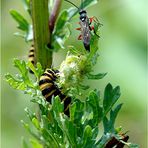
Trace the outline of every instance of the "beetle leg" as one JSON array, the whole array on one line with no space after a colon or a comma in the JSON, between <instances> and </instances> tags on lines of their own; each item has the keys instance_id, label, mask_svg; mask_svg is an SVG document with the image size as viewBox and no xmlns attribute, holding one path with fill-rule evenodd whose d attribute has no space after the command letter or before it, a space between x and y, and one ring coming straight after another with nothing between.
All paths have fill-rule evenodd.
<instances>
[{"instance_id":1,"label":"beetle leg","mask_svg":"<svg viewBox=\"0 0 148 148\"><path fill-rule=\"evenodd\" d=\"M77 28L75 29L81 31L81 28Z\"/></svg>"},{"instance_id":2,"label":"beetle leg","mask_svg":"<svg viewBox=\"0 0 148 148\"><path fill-rule=\"evenodd\" d=\"M82 36L81 33L78 37L78 40L82 40Z\"/></svg>"}]
</instances>

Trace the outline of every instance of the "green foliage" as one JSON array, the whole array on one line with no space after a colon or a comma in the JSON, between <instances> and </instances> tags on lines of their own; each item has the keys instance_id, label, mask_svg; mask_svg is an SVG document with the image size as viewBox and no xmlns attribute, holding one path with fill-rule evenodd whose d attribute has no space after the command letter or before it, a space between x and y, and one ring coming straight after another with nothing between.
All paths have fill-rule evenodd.
<instances>
[{"instance_id":1,"label":"green foliage","mask_svg":"<svg viewBox=\"0 0 148 148\"><path fill-rule=\"evenodd\" d=\"M118 136L119 133L114 128L116 118L118 113L121 108L122 104L116 106L112 109L114 105L118 100L120 95L120 91L119 87L113 88L111 84L108 84L105 89L104 94L104 100L100 96L100 92L95 90L91 90L87 98L86 97L84 103L78 99L73 100L73 102L70 107L70 118L66 116L63 112L63 104L58 96L52 99L52 105L49 105L42 97L39 92L32 96L35 98L31 101L39 105L40 110L39 115L36 113L34 113L27 108L26 107L25 111L30 120L32 124L31 126L23 121L22 122L24 126L35 139L30 140L32 146L41 148L44 147L52 147L50 146L59 147L79 147L77 148L86 147L92 147L96 148L100 147L100 145L104 146L113 136ZM15 59L14 61L16 69L19 69L20 73L18 80L14 81L14 83L10 83L9 77L6 76L7 81L9 82L12 87L18 89L23 90L19 87L21 83L16 83L23 79L24 85L27 89L31 89L35 91L39 91L37 86L31 82L30 78L27 74L28 67L30 63L26 65L24 61L20 61ZM96 139L99 133L99 126L103 121L104 129L104 134L100 139ZM42 70L40 65L36 68L32 68L36 74L36 77L40 75ZM24 148L28 146L24 140L23 144ZM108 120L106 115L110 114L110 120Z\"/></svg>"},{"instance_id":2,"label":"green foliage","mask_svg":"<svg viewBox=\"0 0 148 148\"><path fill-rule=\"evenodd\" d=\"M68 12L69 11L65 10L61 12L57 20L52 36L52 45L56 51L62 48L64 48L64 44L67 39L69 38L70 34L69 26L70 24L68 22L69 17L68 16Z\"/></svg>"},{"instance_id":3,"label":"green foliage","mask_svg":"<svg viewBox=\"0 0 148 148\"><path fill-rule=\"evenodd\" d=\"M19 36L24 38L26 40L24 41L29 41L33 39L32 25L30 24L29 23L20 13L15 10L10 10L10 13L11 15L18 24L17 28L23 31L25 33L22 33L18 32L14 34L17 36Z\"/></svg>"},{"instance_id":4,"label":"green foliage","mask_svg":"<svg viewBox=\"0 0 148 148\"><path fill-rule=\"evenodd\" d=\"M37 64L37 68L36 68L31 64L33 63L26 63L25 61L17 60L19 59L14 59L14 67L15 67L19 70L20 74L17 74L16 77L15 77L10 74L9 73L5 75L6 80L12 88L19 90L24 91L24 93L29 94L35 96L39 95L38 94L38 86L37 82L33 82L29 74L27 73L29 72L28 69L31 69L34 73L37 79L38 80L40 76L43 72L42 67L38 62Z\"/></svg>"},{"instance_id":5,"label":"green foliage","mask_svg":"<svg viewBox=\"0 0 148 148\"><path fill-rule=\"evenodd\" d=\"M28 31L28 27L29 25L26 19L24 19L24 17L19 13L15 10L11 10L10 13L14 19L18 22L18 28L24 31Z\"/></svg>"},{"instance_id":6,"label":"green foliage","mask_svg":"<svg viewBox=\"0 0 148 148\"><path fill-rule=\"evenodd\" d=\"M31 126L23 121L22 122L24 126L30 133L35 139L30 140L32 146L41 148L44 147L52 147L50 146L59 147L79 147L77 148L86 147L90 147L92 146L97 148L105 146L107 142L111 139L111 137L119 136L119 134L115 128L115 120L119 111L121 108L122 104L115 105L120 96L120 90L118 86L113 88L111 84L107 85L104 92L104 100L100 96L100 92L94 90L90 91L88 97L85 98L83 102L78 99L74 99L70 107L70 118L66 116L63 112L63 104L58 96L52 99L52 105L50 105L44 100L39 92L36 82L33 83L30 79L28 75L28 68L30 68L36 73L37 79L42 72L42 68L39 63L36 69L31 63L26 64L24 61L22 61L15 59L14 62L15 67L20 71L20 75L17 76L17 80L13 78L10 74L6 75L6 79L13 88L22 90L20 82L23 82L25 92L31 92L27 94L32 95L34 99L31 101L39 105L40 110L39 115L36 113L34 113L27 108L26 107L25 111L30 120L32 124ZM99 126L103 121L104 128L104 132L103 136L99 139L97 137L99 133ZM23 144L24 148L28 146L24 140ZM108 113L110 115L110 119L107 118ZM134 146L128 143L126 144L128 145ZM10 81L10 75L12 79Z\"/></svg>"},{"instance_id":7,"label":"green foliage","mask_svg":"<svg viewBox=\"0 0 148 148\"><path fill-rule=\"evenodd\" d=\"M98 37L96 34L92 33L91 40L91 49L89 53L84 49L83 50L75 49L74 47L70 47L70 51L67 54L66 58L61 64L59 69L60 73L59 81L57 82L58 86L62 88L63 92L67 92L69 94L67 95L73 96L73 94L78 95L79 97L80 93L79 89L80 90L84 89L85 90L90 87L84 86L86 85L82 83L85 83L86 78L91 79L101 79L107 74L105 73L92 74L94 65L96 64L98 56L98 54L97 52L99 48L98 47ZM97 29L99 29L100 23L96 23Z\"/></svg>"},{"instance_id":8,"label":"green foliage","mask_svg":"<svg viewBox=\"0 0 148 148\"><path fill-rule=\"evenodd\" d=\"M79 8L81 9L82 7L84 9L93 5L97 3L99 0L83 0L84 1L80 4ZM68 8L69 20L77 14L79 10L76 8L70 8L69 10Z\"/></svg>"},{"instance_id":9,"label":"green foliage","mask_svg":"<svg viewBox=\"0 0 148 148\"><path fill-rule=\"evenodd\" d=\"M95 75L89 74L88 73L87 78L90 79L100 79L104 78L104 76L108 73L100 73Z\"/></svg>"},{"instance_id":10,"label":"green foliage","mask_svg":"<svg viewBox=\"0 0 148 148\"><path fill-rule=\"evenodd\" d=\"M70 30L70 25L69 21L78 13L78 10L76 9L70 9L68 10L63 10L58 17L58 18L54 27L54 31L52 32L51 39L52 39L51 44L52 51L57 51L62 48L62 49L65 48L64 45L65 42L69 37L71 33ZM16 32L15 35L21 37L22 37L28 42L33 40L33 36L32 23L29 23L20 13L15 10L11 10L10 13L11 15L15 20L18 24L18 28L24 32L25 33ZM31 11L31 7L30 0L23 0L24 5L24 9L28 12L32 20ZM93 5L97 3L97 0L84 0L80 7L83 6L83 8L85 8L91 5ZM49 11L51 11L50 9Z\"/></svg>"},{"instance_id":11,"label":"green foliage","mask_svg":"<svg viewBox=\"0 0 148 148\"><path fill-rule=\"evenodd\" d=\"M41 64L37 63L36 68L31 62L27 62L16 59L14 61L14 66L19 70L19 74L15 77L10 74L6 74L6 80L12 88L23 91L24 93L32 96L31 102L36 104L39 108L39 112L35 113L27 108L25 110L26 114L30 120L31 125L22 120L23 127L33 136L30 140L30 145L22 138L22 144L24 148L28 148L31 146L34 148L47 148L52 147L57 148L61 147L62 148L70 147L75 148L101 148L105 147L108 142L114 137L120 142L130 147L137 147L139 146L130 143L124 142L122 138L122 131L115 128L115 123L118 113L122 106L122 104L115 105L120 96L120 87L118 86L114 88L112 86L109 82L105 88L104 92L104 96L102 99L100 92L97 90L86 90L90 87L85 85L85 79L102 79L107 73L103 73L93 74L93 68L97 61L98 55L97 51L99 50L98 43L99 36L92 32L91 37L91 49L89 53L82 49L77 49L74 47L71 48L67 54L67 56L60 66L59 71L60 71L59 78L56 84L61 88L63 92L71 96L72 101L70 107L70 118L64 114L64 105L59 96L52 97L52 103L50 104L45 100L41 94L40 90L38 85L39 79L43 71ZM70 19L79 11L71 8L68 10L63 10L60 14L58 18L51 36L52 40L51 46L54 52L64 47L65 40L69 38L70 34ZM30 33L32 29L26 19L15 10L11 10L10 12L13 17L17 22L19 24L18 28L25 32L25 40L31 40ZM80 8L84 8L92 4L96 4L97 0L84 0L80 7ZM25 8L31 16L31 11L29 3L29 0L22 0L25 4ZM98 34L101 25L98 21L94 22L95 28L96 33ZM32 70L36 79L33 80L31 76L27 73L30 68ZM104 131L101 137L97 137L99 136L102 122L103 123ZM81 99L79 95L79 94L81 94Z\"/></svg>"},{"instance_id":12,"label":"green foliage","mask_svg":"<svg viewBox=\"0 0 148 148\"><path fill-rule=\"evenodd\" d=\"M29 14L30 16L31 14L30 1L31 0L22 0L24 4L24 8Z\"/></svg>"},{"instance_id":13,"label":"green foliage","mask_svg":"<svg viewBox=\"0 0 148 148\"><path fill-rule=\"evenodd\" d=\"M24 138L23 136L22 138L22 147L25 148L29 148L29 147L25 139Z\"/></svg>"},{"instance_id":14,"label":"green foliage","mask_svg":"<svg viewBox=\"0 0 148 148\"><path fill-rule=\"evenodd\" d=\"M104 96L103 104L105 113L107 114L108 112L116 102L118 100L120 96L120 88L118 85L117 87L113 89L111 84L108 84L105 89Z\"/></svg>"},{"instance_id":15,"label":"green foliage","mask_svg":"<svg viewBox=\"0 0 148 148\"><path fill-rule=\"evenodd\" d=\"M19 70L21 74L21 75L18 76L17 79L13 77L9 74L6 75L7 82L13 87L13 88L22 90L26 90L28 87L33 88L33 85L31 81L28 76L28 70L26 66L26 63L24 61L20 61L16 59L14 61L14 66L19 69Z\"/></svg>"}]
</instances>

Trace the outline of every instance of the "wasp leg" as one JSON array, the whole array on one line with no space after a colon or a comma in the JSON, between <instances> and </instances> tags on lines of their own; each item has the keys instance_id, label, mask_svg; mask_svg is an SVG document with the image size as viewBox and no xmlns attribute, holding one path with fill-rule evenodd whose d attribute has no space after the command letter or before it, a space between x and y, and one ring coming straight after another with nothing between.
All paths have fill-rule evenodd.
<instances>
[{"instance_id":1,"label":"wasp leg","mask_svg":"<svg viewBox=\"0 0 148 148\"><path fill-rule=\"evenodd\" d=\"M101 37L97 34L95 29L94 26L89 26L90 31L92 31L93 30L95 35L99 38Z\"/></svg>"},{"instance_id":2,"label":"wasp leg","mask_svg":"<svg viewBox=\"0 0 148 148\"><path fill-rule=\"evenodd\" d=\"M78 37L78 40L82 40L82 36L81 33Z\"/></svg>"},{"instance_id":3,"label":"wasp leg","mask_svg":"<svg viewBox=\"0 0 148 148\"><path fill-rule=\"evenodd\" d=\"M94 30L94 34L99 38L101 37L97 34L95 28Z\"/></svg>"},{"instance_id":4,"label":"wasp leg","mask_svg":"<svg viewBox=\"0 0 148 148\"><path fill-rule=\"evenodd\" d=\"M93 17L89 18L89 25L91 25L92 21L96 20L95 19L94 15Z\"/></svg>"},{"instance_id":5,"label":"wasp leg","mask_svg":"<svg viewBox=\"0 0 148 148\"><path fill-rule=\"evenodd\" d=\"M89 26L90 31L94 30L94 26Z\"/></svg>"},{"instance_id":6,"label":"wasp leg","mask_svg":"<svg viewBox=\"0 0 148 148\"><path fill-rule=\"evenodd\" d=\"M81 28L77 28L75 29L81 31Z\"/></svg>"}]
</instances>

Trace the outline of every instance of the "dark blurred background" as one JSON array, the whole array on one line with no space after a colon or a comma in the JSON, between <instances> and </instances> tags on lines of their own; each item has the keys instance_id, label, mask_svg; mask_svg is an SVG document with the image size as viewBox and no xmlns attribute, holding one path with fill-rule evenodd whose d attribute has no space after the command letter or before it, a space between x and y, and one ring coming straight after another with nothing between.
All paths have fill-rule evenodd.
<instances>
[{"instance_id":1,"label":"dark blurred background","mask_svg":"<svg viewBox=\"0 0 148 148\"><path fill-rule=\"evenodd\" d=\"M146 37L146 0L137 1L133 0L100 0L98 4L87 9L89 16L96 16L104 26L101 29L101 37L99 43L100 50L99 52L100 56L98 62L94 69L95 72L108 72L108 75L104 79L97 81L90 81L92 88L100 89L103 95L104 88L109 81L114 86L119 85L121 88L122 95L119 102L123 102L124 104L117 119L116 125L117 127L122 126L124 131L129 131L130 141L139 144L141 148L146 148L146 135L147 131L146 116L146 66L147 46ZM16 70L13 66L12 62L14 58L27 59L29 45L26 44L22 38L16 37L12 33L19 31L16 27L16 23L9 14L9 9L16 9L27 18L29 18L28 14L24 11L22 1L14 0L2 0L2 33L2 43L1 60L2 64L1 68L2 72L1 79L2 85L1 96L2 100L1 104L2 130L2 148L21 148L21 136L25 136L28 137L29 135L20 123L20 119L27 120L24 110L26 106L35 110L28 95L24 95L23 93L12 89L4 80L4 76L7 72L16 73ZM76 40L79 32L73 29L70 39L66 44L74 45L78 47L82 47L82 43ZM58 60L54 65L59 65L65 57L65 51L60 51L54 54ZM73 20L73 28L76 28L79 16L77 15ZM62 9L70 7L71 6L63 1ZM79 0L72 1L77 4L81 4Z\"/></svg>"}]
</instances>

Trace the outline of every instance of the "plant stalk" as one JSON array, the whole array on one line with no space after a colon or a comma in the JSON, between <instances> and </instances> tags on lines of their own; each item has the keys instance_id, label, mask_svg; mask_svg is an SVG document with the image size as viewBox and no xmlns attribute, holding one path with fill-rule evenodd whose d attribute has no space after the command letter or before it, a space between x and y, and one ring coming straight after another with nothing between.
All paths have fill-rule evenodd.
<instances>
[{"instance_id":1,"label":"plant stalk","mask_svg":"<svg viewBox=\"0 0 148 148\"><path fill-rule=\"evenodd\" d=\"M60 9L62 2L62 0L55 0L54 3L53 8L50 15L49 24L50 32L52 33L53 32L56 20L59 14Z\"/></svg>"},{"instance_id":2,"label":"plant stalk","mask_svg":"<svg viewBox=\"0 0 148 148\"><path fill-rule=\"evenodd\" d=\"M50 32L48 24L49 17L48 10L48 0L32 0L32 16L33 24L34 40L35 50L36 58L37 62L40 62L44 70L45 69L51 67L52 63L52 51L47 48L47 45L50 44Z\"/></svg>"}]
</instances>

